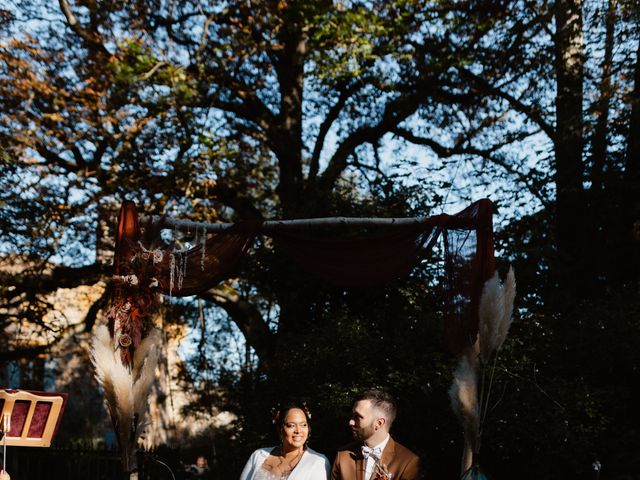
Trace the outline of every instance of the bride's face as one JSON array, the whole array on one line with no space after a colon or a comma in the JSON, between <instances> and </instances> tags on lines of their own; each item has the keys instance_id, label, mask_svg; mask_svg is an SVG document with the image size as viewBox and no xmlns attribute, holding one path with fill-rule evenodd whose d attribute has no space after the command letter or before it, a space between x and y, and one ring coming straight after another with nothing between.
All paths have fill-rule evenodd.
<instances>
[{"instance_id":1,"label":"bride's face","mask_svg":"<svg viewBox=\"0 0 640 480\"><path fill-rule=\"evenodd\" d=\"M282 430L283 446L284 450L298 449L304 447L309 435L309 426L304 412L300 409L296 408L292 408L287 413L283 423Z\"/></svg>"}]
</instances>

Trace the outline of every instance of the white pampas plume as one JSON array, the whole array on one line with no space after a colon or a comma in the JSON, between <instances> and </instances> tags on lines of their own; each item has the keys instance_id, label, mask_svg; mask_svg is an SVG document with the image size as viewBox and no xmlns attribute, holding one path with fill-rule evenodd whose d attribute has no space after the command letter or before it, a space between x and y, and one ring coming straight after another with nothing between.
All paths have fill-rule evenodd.
<instances>
[{"instance_id":1,"label":"white pampas plume","mask_svg":"<svg viewBox=\"0 0 640 480\"><path fill-rule=\"evenodd\" d=\"M133 396L134 410L137 415L140 431L144 423L144 419L146 414L148 395L155 379L155 373L160 353L160 347L162 343L162 336L159 330L153 329L145 339L141 342L134 355L134 364L133 375L135 380L133 386Z\"/></svg>"},{"instance_id":2,"label":"white pampas plume","mask_svg":"<svg viewBox=\"0 0 640 480\"><path fill-rule=\"evenodd\" d=\"M453 374L453 382L448 392L453 410L459 418L463 427L463 431L466 442L475 449L478 441L480 424L480 420L477 389L477 373L474 362L472 359L476 352L471 351L469 355L462 355L458 365Z\"/></svg>"},{"instance_id":3,"label":"white pampas plume","mask_svg":"<svg viewBox=\"0 0 640 480\"><path fill-rule=\"evenodd\" d=\"M462 423L465 444L462 460L462 472L466 471L471 467L474 453L479 453L482 429L487 415L496 366L498 352L506 338L512 321L512 314L516 290L515 275L511 267L502 286L497 272L485 282L479 304L478 311L479 318L477 343L462 354L454 374L454 379L449 391L452 407ZM478 399L478 361L482 371L480 395ZM488 361L494 352L493 362Z\"/></svg>"},{"instance_id":4,"label":"white pampas plume","mask_svg":"<svg viewBox=\"0 0 640 480\"><path fill-rule=\"evenodd\" d=\"M506 338L512 322L512 316L516 291L516 285L515 276L512 266L510 268L503 286L503 310L498 329L497 342L497 349L500 349Z\"/></svg>"},{"instance_id":5,"label":"white pampas plume","mask_svg":"<svg viewBox=\"0 0 640 480\"><path fill-rule=\"evenodd\" d=\"M512 320L513 307L516 291L515 274L511 266L503 285L501 285L497 272L485 283L479 305L479 330L480 358L482 362L486 364L492 353L499 351L507 336Z\"/></svg>"},{"instance_id":6,"label":"white pampas plume","mask_svg":"<svg viewBox=\"0 0 640 480\"><path fill-rule=\"evenodd\" d=\"M135 452L135 443L145 424L144 419L146 414L148 395L155 379L155 372L158 362L162 340L162 335L158 329L153 329L142 341L134 353L132 369L122 364L119 350L114 348L113 342L105 325L97 326L92 343L91 358L96 370L96 378L105 391L105 398L118 438L125 465L133 465Z\"/></svg>"},{"instance_id":7,"label":"white pampas plume","mask_svg":"<svg viewBox=\"0 0 640 480\"><path fill-rule=\"evenodd\" d=\"M117 352L115 355L113 349L111 339L107 327L102 325L97 327L92 342L91 355L91 359L96 371L96 378L98 382L104 389L106 402L112 417L115 419L116 397L111 376L111 373L117 360Z\"/></svg>"},{"instance_id":8,"label":"white pampas plume","mask_svg":"<svg viewBox=\"0 0 640 480\"><path fill-rule=\"evenodd\" d=\"M160 330L156 328L152 328L148 334L140 343L136 349L133 358L132 370L134 381L138 381L145 360L152 350L156 350L159 349L162 342L162 334Z\"/></svg>"},{"instance_id":9,"label":"white pampas plume","mask_svg":"<svg viewBox=\"0 0 640 480\"><path fill-rule=\"evenodd\" d=\"M497 270L496 273L485 283L480 301L479 310L479 323L480 357L483 363L486 363L489 359L492 351L494 351L497 345L497 338L500 320L502 317L504 309L503 291L500 285Z\"/></svg>"},{"instance_id":10,"label":"white pampas plume","mask_svg":"<svg viewBox=\"0 0 640 480\"><path fill-rule=\"evenodd\" d=\"M131 373L126 366L122 364L118 350L114 348L107 327L102 325L97 327L92 344L92 362L96 369L96 378L103 387L108 408L115 425L121 447L124 451L128 447L134 411Z\"/></svg>"},{"instance_id":11,"label":"white pampas plume","mask_svg":"<svg viewBox=\"0 0 640 480\"><path fill-rule=\"evenodd\" d=\"M131 432L133 428L134 420L134 410L132 386L132 379L128 368L118 360L112 373L113 388L115 392L117 403L117 431L121 444L122 449L125 450L130 447Z\"/></svg>"}]
</instances>

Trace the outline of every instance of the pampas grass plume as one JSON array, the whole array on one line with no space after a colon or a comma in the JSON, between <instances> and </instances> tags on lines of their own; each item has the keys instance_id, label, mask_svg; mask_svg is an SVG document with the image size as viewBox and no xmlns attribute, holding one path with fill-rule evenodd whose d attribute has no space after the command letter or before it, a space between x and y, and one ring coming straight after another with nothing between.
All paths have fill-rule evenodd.
<instances>
[{"instance_id":1,"label":"pampas grass plume","mask_svg":"<svg viewBox=\"0 0 640 480\"><path fill-rule=\"evenodd\" d=\"M464 429L465 438L469 445L475 446L478 440L478 434L480 426L480 420L477 390L477 373L473 363L466 355L462 355L453 376L454 376L453 382L449 390L449 396L451 401L452 409L460 419Z\"/></svg>"},{"instance_id":2,"label":"pampas grass plume","mask_svg":"<svg viewBox=\"0 0 640 480\"><path fill-rule=\"evenodd\" d=\"M134 376L137 377L133 386L133 397L134 409L142 425L146 411L148 395L155 379L155 373L159 358L162 341L162 336L158 329L154 329L150 333L140 344L134 355Z\"/></svg>"},{"instance_id":3,"label":"pampas grass plume","mask_svg":"<svg viewBox=\"0 0 640 480\"><path fill-rule=\"evenodd\" d=\"M480 349L479 353L481 361L486 364L492 353L499 351L507 336L512 320L513 307L516 291L515 274L511 266L503 285L500 284L500 280L497 272L485 283L479 305L479 341Z\"/></svg>"},{"instance_id":4,"label":"pampas grass plume","mask_svg":"<svg viewBox=\"0 0 640 480\"><path fill-rule=\"evenodd\" d=\"M499 323L504 311L503 293L498 274L497 272L485 283L480 301L479 310L479 329L480 351L480 357L484 364L487 362L492 352L496 349L498 342Z\"/></svg>"},{"instance_id":5,"label":"pampas grass plume","mask_svg":"<svg viewBox=\"0 0 640 480\"><path fill-rule=\"evenodd\" d=\"M160 348L162 344L162 335L159 330L153 329L141 342L134 354L132 369L122 363L119 350L114 348L113 342L106 326L102 325L96 328L92 342L91 359L96 371L96 379L103 388L108 409L114 424L123 456L127 458L145 424L144 419L147 408L147 399L155 378L155 372L160 354Z\"/></svg>"},{"instance_id":6,"label":"pampas grass plume","mask_svg":"<svg viewBox=\"0 0 640 480\"><path fill-rule=\"evenodd\" d=\"M516 284L514 271L512 267L510 267L503 288L503 309L498 330L498 339L497 350L501 347L507 337L512 321L512 317L516 292Z\"/></svg>"},{"instance_id":7,"label":"pampas grass plume","mask_svg":"<svg viewBox=\"0 0 640 480\"><path fill-rule=\"evenodd\" d=\"M91 359L96 371L95 377L98 382L104 389L106 403L112 417L115 418L116 412L116 396L112 380L111 373L117 360L117 356L114 353L109 333L106 326L101 325L97 327L92 342L91 355Z\"/></svg>"}]
</instances>

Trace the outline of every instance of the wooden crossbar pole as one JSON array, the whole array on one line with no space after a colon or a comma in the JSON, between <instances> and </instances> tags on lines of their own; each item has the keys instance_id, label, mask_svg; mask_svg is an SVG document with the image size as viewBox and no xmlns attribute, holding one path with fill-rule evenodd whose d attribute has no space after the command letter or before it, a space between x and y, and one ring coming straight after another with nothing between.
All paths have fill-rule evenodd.
<instances>
[{"instance_id":1,"label":"wooden crossbar pole","mask_svg":"<svg viewBox=\"0 0 640 480\"><path fill-rule=\"evenodd\" d=\"M397 226L418 225L433 217L410 217L388 218L364 217L325 217L323 218L283 220L268 220L263 222L260 231L264 232L275 231L283 229L291 229L315 227L325 227L346 226L355 227L378 226ZM230 223L210 223L176 219L170 217L150 216L140 216L139 218L142 224L151 220L155 223L163 218L163 228L168 229L177 229L183 231L205 231L216 232L223 231L231 227L236 224Z\"/></svg>"}]
</instances>

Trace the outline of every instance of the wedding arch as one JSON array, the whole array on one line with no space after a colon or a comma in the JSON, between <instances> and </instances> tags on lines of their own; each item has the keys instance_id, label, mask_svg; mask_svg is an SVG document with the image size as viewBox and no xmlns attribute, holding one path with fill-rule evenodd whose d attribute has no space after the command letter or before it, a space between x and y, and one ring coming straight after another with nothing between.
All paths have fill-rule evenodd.
<instances>
[{"instance_id":1,"label":"wedding arch","mask_svg":"<svg viewBox=\"0 0 640 480\"><path fill-rule=\"evenodd\" d=\"M473 203L459 213L409 218L327 218L210 224L160 217L140 216L134 202L123 201L117 225L113 279L115 286L107 314L108 326L98 327L92 343L92 360L96 368L96 376L103 387L108 408L119 441L124 472L136 472L135 445L143 427L148 394L153 382L162 338L152 322L161 294L179 297L194 295L207 290L236 273L238 263L250 249L257 235L270 236L280 250L304 271L339 287L368 287L382 284L407 274L418 265L427 261L435 243L442 237L444 248L442 261L445 274L445 318L444 333L447 347L453 354L462 355L474 345L478 336L480 303L484 285L495 275L492 217L494 204L486 198ZM331 236L313 234L314 227L340 226L363 227L375 225L390 227L384 233L357 237ZM184 229L196 233L196 245L183 251L168 247L160 240L160 231L165 228Z\"/></svg>"}]
</instances>

